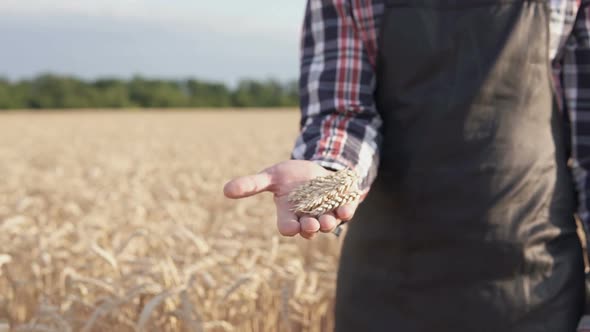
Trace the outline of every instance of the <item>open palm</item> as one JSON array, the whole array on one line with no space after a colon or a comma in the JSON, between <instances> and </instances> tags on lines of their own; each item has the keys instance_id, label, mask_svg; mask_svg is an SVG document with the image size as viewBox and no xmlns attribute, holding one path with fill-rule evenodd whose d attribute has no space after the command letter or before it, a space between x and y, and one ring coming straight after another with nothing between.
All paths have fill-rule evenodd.
<instances>
[{"instance_id":1,"label":"open palm","mask_svg":"<svg viewBox=\"0 0 590 332\"><path fill-rule=\"evenodd\" d=\"M298 186L316 177L328 175L330 171L311 161L297 160L289 160L274 165L257 174L237 178L230 181L224 186L224 194L229 198L237 199L252 196L267 191L273 193L277 212L277 226L280 233L285 236L293 236L299 234L305 238L310 239L318 232L331 232L343 220L350 220L356 208L356 202L341 207L333 213L328 213L316 218L307 215L299 216L292 212L292 207L288 200L288 194Z\"/></svg>"}]
</instances>

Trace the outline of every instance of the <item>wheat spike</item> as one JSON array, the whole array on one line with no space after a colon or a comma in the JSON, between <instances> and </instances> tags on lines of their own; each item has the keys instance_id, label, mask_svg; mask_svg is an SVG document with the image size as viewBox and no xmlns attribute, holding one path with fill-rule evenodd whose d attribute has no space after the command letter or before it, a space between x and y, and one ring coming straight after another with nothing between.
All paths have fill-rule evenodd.
<instances>
[{"instance_id":1,"label":"wheat spike","mask_svg":"<svg viewBox=\"0 0 590 332\"><path fill-rule=\"evenodd\" d=\"M301 214L307 214L316 217L336 209L341 206L356 200L360 197L360 193L358 189L358 176L353 170L345 169L326 176L313 179L295 189L288 197L289 201L293 206L292 210L296 213Z\"/></svg>"}]
</instances>

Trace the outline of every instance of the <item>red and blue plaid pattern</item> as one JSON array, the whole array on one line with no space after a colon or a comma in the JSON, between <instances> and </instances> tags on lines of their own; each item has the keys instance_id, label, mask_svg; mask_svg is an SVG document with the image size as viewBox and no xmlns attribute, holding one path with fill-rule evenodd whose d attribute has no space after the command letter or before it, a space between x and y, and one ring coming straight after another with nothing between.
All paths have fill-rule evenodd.
<instances>
[{"instance_id":1,"label":"red and blue plaid pattern","mask_svg":"<svg viewBox=\"0 0 590 332\"><path fill-rule=\"evenodd\" d=\"M367 191L376 175L379 159L380 133L381 119L376 109L374 99L378 33L384 9L384 0L308 0L302 34L300 87L301 103L301 131L292 153L294 159L313 160L326 167L337 169L348 167L356 169L363 178L362 187ZM551 14L551 38L550 49L559 101L564 115L568 120L567 130L571 138L571 163L579 197L578 215L589 226L590 185L590 0L550 0Z\"/></svg>"},{"instance_id":2,"label":"red and blue plaid pattern","mask_svg":"<svg viewBox=\"0 0 590 332\"><path fill-rule=\"evenodd\" d=\"M590 1L582 0L571 30L558 57L554 61L554 66L560 87L563 108L569 117L571 137L571 161L574 179L578 194L578 215L582 220L588 234L590 219L588 208L590 204L590 178L589 174L590 168Z\"/></svg>"}]
</instances>

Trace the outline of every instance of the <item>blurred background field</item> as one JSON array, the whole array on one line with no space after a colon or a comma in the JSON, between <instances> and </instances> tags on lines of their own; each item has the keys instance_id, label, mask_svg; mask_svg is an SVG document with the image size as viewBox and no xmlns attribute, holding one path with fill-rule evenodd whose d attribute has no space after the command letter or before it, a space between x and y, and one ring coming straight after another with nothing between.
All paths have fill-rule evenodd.
<instances>
[{"instance_id":1,"label":"blurred background field","mask_svg":"<svg viewBox=\"0 0 590 332\"><path fill-rule=\"evenodd\" d=\"M274 206L269 195L234 202L222 196L223 183L235 176L252 173L289 157L299 128L299 87L297 83L301 26L307 1L267 0L229 0L221 2L184 0L1 0L0 13L0 45L4 45L0 62L0 251L0 332L9 331L331 331L339 239L325 234L312 241L280 237L276 230Z\"/></svg>"},{"instance_id":2,"label":"blurred background field","mask_svg":"<svg viewBox=\"0 0 590 332\"><path fill-rule=\"evenodd\" d=\"M339 240L332 235L322 235L313 241L279 237L276 230L271 196L254 197L241 201L229 201L222 196L222 185L230 177L258 171L267 165L288 158L298 129L297 110L261 111L250 110L239 112L102 112L10 113L0 114L0 240L0 319L17 331L324 331L332 329L332 313Z\"/></svg>"}]
</instances>

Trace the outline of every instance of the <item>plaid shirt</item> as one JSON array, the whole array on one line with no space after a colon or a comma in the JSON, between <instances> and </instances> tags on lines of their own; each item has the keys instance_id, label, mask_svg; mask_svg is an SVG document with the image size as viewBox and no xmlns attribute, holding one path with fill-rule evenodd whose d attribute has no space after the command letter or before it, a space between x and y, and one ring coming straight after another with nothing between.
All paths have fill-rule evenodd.
<instances>
[{"instance_id":1,"label":"plaid shirt","mask_svg":"<svg viewBox=\"0 0 590 332\"><path fill-rule=\"evenodd\" d=\"M300 89L301 107L301 131L292 153L292 158L317 161L322 166L337 169L348 167L356 169L363 179L362 187L367 192L376 175L379 160L380 130L381 120L373 99L376 84L375 71L378 48L377 41L381 18L385 9L383 0L308 0L302 38ZM551 35L550 50L559 102L567 121L567 130L571 137L571 164L578 194L578 214L588 230L590 218L588 211L590 204L590 103L590 0L550 0L551 12Z\"/></svg>"}]
</instances>

